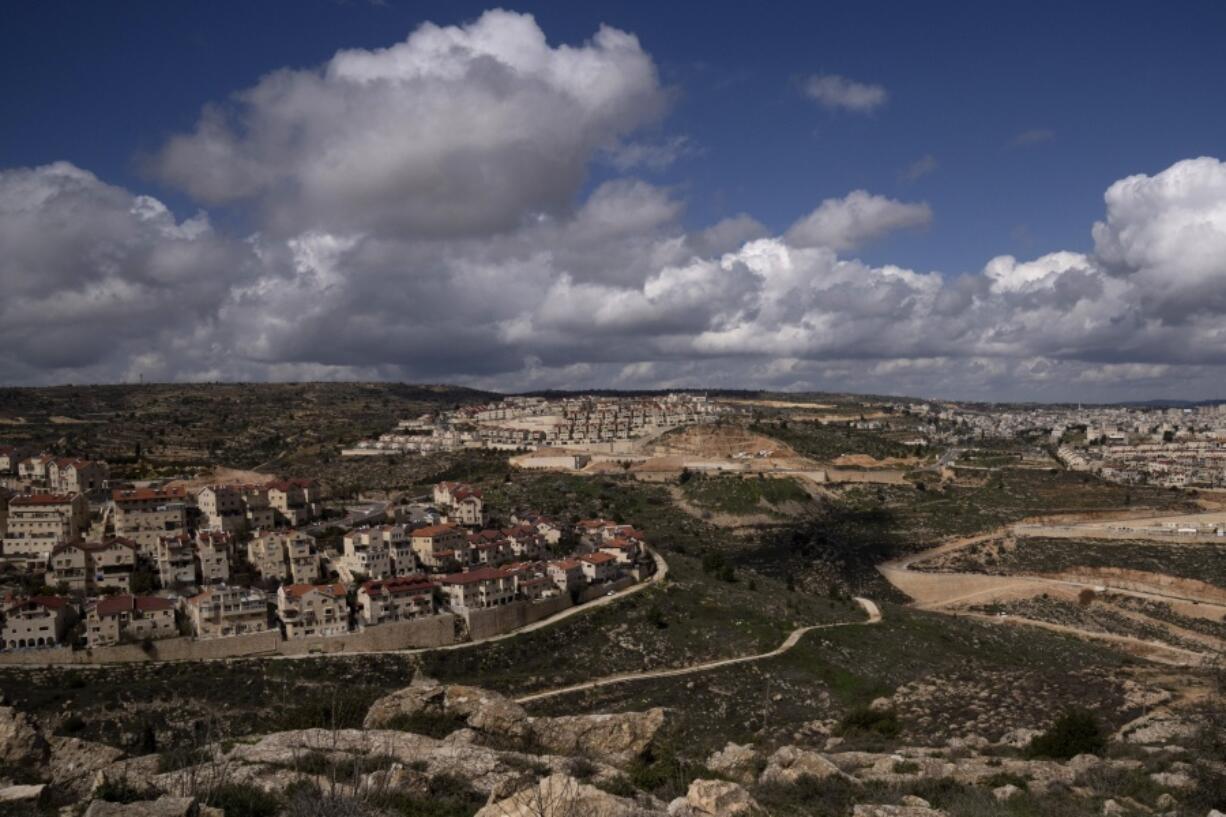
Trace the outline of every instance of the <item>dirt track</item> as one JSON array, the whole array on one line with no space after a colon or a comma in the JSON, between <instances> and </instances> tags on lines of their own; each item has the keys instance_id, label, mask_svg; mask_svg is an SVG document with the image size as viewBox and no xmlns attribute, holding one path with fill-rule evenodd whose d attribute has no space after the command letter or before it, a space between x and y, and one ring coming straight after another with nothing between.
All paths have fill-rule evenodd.
<instances>
[{"instance_id":1,"label":"dirt track","mask_svg":"<svg viewBox=\"0 0 1226 817\"><path fill-rule=\"evenodd\" d=\"M1082 590L1100 588L1100 580L1080 581L1073 577L1059 578L1036 576L1001 576L973 573L929 573L912 570L913 565L999 536L1003 530L952 541L932 549L881 564L877 569L890 583L913 599L915 607L999 623L1034 626L1083 638L1107 642L1132 654L1161 663L1179 665L1198 665L1214 650L1209 640L1197 638L1207 649L1202 653L1169 644L1123 635L1093 631L1072 626L1014 616L1001 617L952 609L958 606L1014 600L1049 593L1063 597L1074 596ZM1168 603L1184 603L1190 601L1186 596L1164 593L1156 589L1131 589L1110 587L1112 593ZM1208 607L1226 611L1226 607L1207 599L1195 601ZM1187 632L1171 625L1153 620L1176 635Z\"/></svg>"}]
</instances>

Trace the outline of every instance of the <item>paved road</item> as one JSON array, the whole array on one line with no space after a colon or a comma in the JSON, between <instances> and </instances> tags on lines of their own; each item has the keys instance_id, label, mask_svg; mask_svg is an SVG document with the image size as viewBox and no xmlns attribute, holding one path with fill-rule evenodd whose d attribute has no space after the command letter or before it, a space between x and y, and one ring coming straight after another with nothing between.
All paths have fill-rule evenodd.
<instances>
[{"instance_id":1,"label":"paved road","mask_svg":"<svg viewBox=\"0 0 1226 817\"><path fill-rule=\"evenodd\" d=\"M803 636L810 631L849 626L861 626L879 623L883 619L878 606L870 599L858 597L854 600L862 606L868 615L868 620L861 622L845 622L801 627L792 631L780 646L766 653L724 659L676 668L620 674L564 687L530 694L516 699L521 704L589 689L649 679L678 677L744 663L755 662L779 656L794 648Z\"/></svg>"}]
</instances>

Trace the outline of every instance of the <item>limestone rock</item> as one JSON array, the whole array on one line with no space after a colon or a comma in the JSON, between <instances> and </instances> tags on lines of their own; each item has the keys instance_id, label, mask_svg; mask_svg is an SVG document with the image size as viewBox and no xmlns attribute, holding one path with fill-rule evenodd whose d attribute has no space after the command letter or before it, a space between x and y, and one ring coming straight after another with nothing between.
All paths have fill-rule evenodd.
<instances>
[{"instance_id":1,"label":"limestone rock","mask_svg":"<svg viewBox=\"0 0 1226 817\"><path fill-rule=\"evenodd\" d=\"M555 754L581 756L620 766L628 765L645 751L665 722L665 709L654 708L645 712L636 712L533 718L530 722L536 742L546 751Z\"/></svg>"},{"instance_id":2,"label":"limestone rock","mask_svg":"<svg viewBox=\"0 0 1226 817\"><path fill-rule=\"evenodd\" d=\"M792 746L785 746L777 750L769 759L766 768L760 777L760 782L793 784L802 777L812 777L816 779L824 779L843 775L839 768L825 757L815 752L805 750Z\"/></svg>"},{"instance_id":3,"label":"limestone rock","mask_svg":"<svg viewBox=\"0 0 1226 817\"><path fill-rule=\"evenodd\" d=\"M750 785L755 781L759 771L761 756L752 746L729 742L723 749L712 754L706 762L707 768L745 785Z\"/></svg>"},{"instance_id":4,"label":"limestone rock","mask_svg":"<svg viewBox=\"0 0 1226 817\"><path fill-rule=\"evenodd\" d=\"M1004 733L997 742L999 745L1022 749L1028 746L1034 738L1042 734L1042 730L1019 727Z\"/></svg>"},{"instance_id":5,"label":"limestone rock","mask_svg":"<svg viewBox=\"0 0 1226 817\"><path fill-rule=\"evenodd\" d=\"M752 815L761 813L761 808L750 794L739 784L727 781L698 779L691 783L686 796L686 800L692 809L692 813L704 817L737 817L741 815Z\"/></svg>"},{"instance_id":6,"label":"limestone rock","mask_svg":"<svg viewBox=\"0 0 1226 817\"><path fill-rule=\"evenodd\" d=\"M370 707L363 724L368 729L384 728L399 717L425 715L438 717L449 716L465 722L469 728L487 734L522 739L530 734L527 713L522 707L503 695L476 687L461 685L443 685L428 679L415 679L411 685L379 699Z\"/></svg>"},{"instance_id":7,"label":"limestone rock","mask_svg":"<svg viewBox=\"0 0 1226 817\"><path fill-rule=\"evenodd\" d=\"M853 807L853 817L947 817L946 812L926 807L895 805L858 804Z\"/></svg>"},{"instance_id":8,"label":"limestone rock","mask_svg":"<svg viewBox=\"0 0 1226 817\"><path fill-rule=\"evenodd\" d=\"M43 799L46 789L46 784L34 784L30 785L12 785L0 788L0 804L26 804L30 805L39 803Z\"/></svg>"},{"instance_id":9,"label":"limestone rock","mask_svg":"<svg viewBox=\"0 0 1226 817\"><path fill-rule=\"evenodd\" d=\"M62 789L66 789L83 796L90 791L90 783L96 772L110 766L123 757L124 753L120 750L108 745L71 737L53 736L49 739L50 749L49 766L50 780Z\"/></svg>"},{"instance_id":10,"label":"limestone rock","mask_svg":"<svg viewBox=\"0 0 1226 817\"><path fill-rule=\"evenodd\" d=\"M1117 817L1126 813L1126 809L1114 800L1109 799L1104 802L1102 808L1102 814L1106 817Z\"/></svg>"},{"instance_id":11,"label":"limestone rock","mask_svg":"<svg viewBox=\"0 0 1226 817\"><path fill-rule=\"evenodd\" d=\"M1011 799L1021 793L1021 789L1011 783L992 789L993 797L998 801L1003 802Z\"/></svg>"},{"instance_id":12,"label":"limestone rock","mask_svg":"<svg viewBox=\"0 0 1226 817\"><path fill-rule=\"evenodd\" d=\"M112 803L98 800L94 801L85 812L85 817L194 817L198 813L196 801L189 797L172 797L164 796L152 801L141 801L125 804Z\"/></svg>"},{"instance_id":13,"label":"limestone rock","mask_svg":"<svg viewBox=\"0 0 1226 817\"><path fill-rule=\"evenodd\" d=\"M932 805L926 800L915 795L906 795L900 799L900 804L906 806L911 806L928 808Z\"/></svg>"},{"instance_id":14,"label":"limestone rock","mask_svg":"<svg viewBox=\"0 0 1226 817\"><path fill-rule=\"evenodd\" d=\"M48 756L49 746L38 725L29 715L7 706L0 706L0 765L28 766L43 764Z\"/></svg>"},{"instance_id":15,"label":"limestone rock","mask_svg":"<svg viewBox=\"0 0 1226 817\"><path fill-rule=\"evenodd\" d=\"M633 800L612 795L564 774L555 774L541 779L536 785L522 790L507 798L487 805L477 812L476 817L580 817L640 817L644 815L662 815L662 812L646 812Z\"/></svg>"},{"instance_id":16,"label":"limestone rock","mask_svg":"<svg viewBox=\"0 0 1226 817\"><path fill-rule=\"evenodd\" d=\"M885 697L878 697L871 702L868 707L871 712L883 713L891 711L894 707L892 699Z\"/></svg>"}]
</instances>

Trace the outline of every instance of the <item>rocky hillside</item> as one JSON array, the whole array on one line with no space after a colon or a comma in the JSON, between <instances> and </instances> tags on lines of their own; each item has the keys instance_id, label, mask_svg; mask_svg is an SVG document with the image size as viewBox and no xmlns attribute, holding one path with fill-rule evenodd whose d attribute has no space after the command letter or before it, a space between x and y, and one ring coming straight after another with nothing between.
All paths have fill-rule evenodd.
<instances>
[{"instance_id":1,"label":"rocky hillside","mask_svg":"<svg viewBox=\"0 0 1226 817\"><path fill-rule=\"evenodd\" d=\"M416 678L411 685L374 702L361 728L306 729L214 742L205 735L193 750L131 757L107 745L44 734L37 721L11 707L0 707L0 814L168 817L344 817L412 815L423 817L731 817L745 815L850 815L854 817L954 817L977 815L1219 815L1226 769L1193 721L1167 712L1146 715L1109 737L1082 723L1042 733L1021 727L995 741L958 739L943 747L890 745L867 751L863 741L848 743L849 730L820 745L728 745L703 760L688 758L669 749L667 710L533 717L511 699L479 688ZM897 701L884 697L859 716L859 728L880 738L888 737Z\"/></svg>"}]
</instances>

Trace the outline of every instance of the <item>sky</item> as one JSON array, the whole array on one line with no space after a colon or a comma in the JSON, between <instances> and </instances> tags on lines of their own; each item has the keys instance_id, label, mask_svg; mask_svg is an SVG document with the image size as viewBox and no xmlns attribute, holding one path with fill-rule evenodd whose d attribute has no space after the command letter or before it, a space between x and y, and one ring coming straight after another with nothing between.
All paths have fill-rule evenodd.
<instances>
[{"instance_id":1,"label":"sky","mask_svg":"<svg viewBox=\"0 0 1226 817\"><path fill-rule=\"evenodd\" d=\"M378 379L458 383L492 389L694 387L848 391L986 400L1226 399L1226 106L1221 105L1226 5L1199 3L535 3L499 8L463 2L70 2L10 3L0 34L0 312L0 383L10 385L139 381Z\"/></svg>"}]
</instances>

